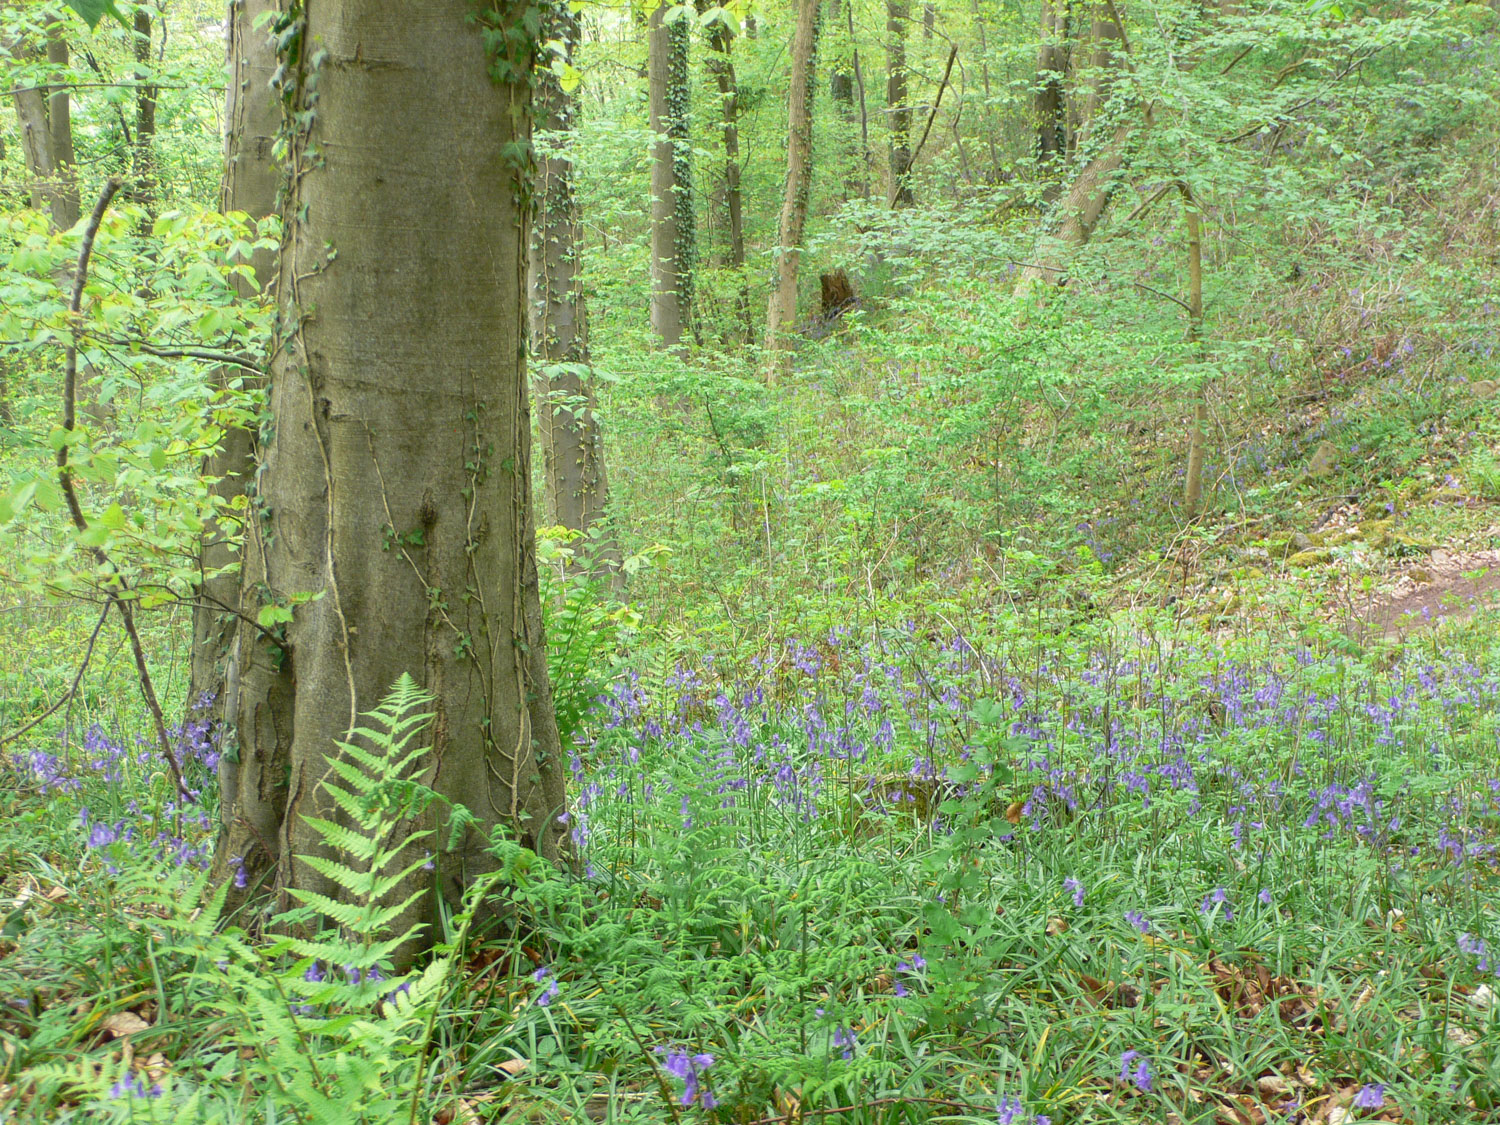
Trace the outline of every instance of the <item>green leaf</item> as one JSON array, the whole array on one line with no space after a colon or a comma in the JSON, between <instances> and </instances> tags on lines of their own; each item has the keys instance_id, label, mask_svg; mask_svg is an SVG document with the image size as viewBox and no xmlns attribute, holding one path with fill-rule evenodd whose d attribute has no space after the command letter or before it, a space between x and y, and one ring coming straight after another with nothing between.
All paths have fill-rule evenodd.
<instances>
[{"instance_id":1,"label":"green leaf","mask_svg":"<svg viewBox=\"0 0 1500 1125\"><path fill-rule=\"evenodd\" d=\"M120 504L117 502L110 505L99 517L99 523L106 528L114 530L122 530L126 524L126 516Z\"/></svg>"},{"instance_id":2,"label":"green leaf","mask_svg":"<svg viewBox=\"0 0 1500 1125\"><path fill-rule=\"evenodd\" d=\"M271 628L278 624L292 622L294 614L292 608L272 604L262 607L257 616L257 621L262 628Z\"/></svg>"},{"instance_id":3,"label":"green leaf","mask_svg":"<svg viewBox=\"0 0 1500 1125\"><path fill-rule=\"evenodd\" d=\"M111 16L123 26L130 27L124 16L117 8L113 0L65 0L66 5L77 13L87 24L91 30L95 28L105 15Z\"/></svg>"}]
</instances>

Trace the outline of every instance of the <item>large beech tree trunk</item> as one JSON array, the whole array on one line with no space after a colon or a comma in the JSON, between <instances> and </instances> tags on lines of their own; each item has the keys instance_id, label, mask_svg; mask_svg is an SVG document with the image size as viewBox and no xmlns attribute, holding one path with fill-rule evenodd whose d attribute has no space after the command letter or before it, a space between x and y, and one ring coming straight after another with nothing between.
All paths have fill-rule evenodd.
<instances>
[{"instance_id":1,"label":"large beech tree trunk","mask_svg":"<svg viewBox=\"0 0 1500 1125\"><path fill-rule=\"evenodd\" d=\"M549 514L552 522L589 535L604 514L607 488L602 439L596 414L592 380L586 375L590 362L580 258L583 243L570 146L576 105L550 68L539 67L534 118L538 130L546 134L537 166L537 214L533 229L528 279L532 352L538 368L535 375ZM564 61L571 61L581 33L579 16L564 4L551 7L542 39L561 44Z\"/></svg>"},{"instance_id":2,"label":"large beech tree trunk","mask_svg":"<svg viewBox=\"0 0 1500 1125\"><path fill-rule=\"evenodd\" d=\"M908 98L908 78L906 56L906 28L909 18L909 7L905 0L887 0L887 108L890 143L889 151L890 199L893 206L910 206L915 200L910 182L911 154L910 137L912 114Z\"/></svg>"},{"instance_id":3,"label":"large beech tree trunk","mask_svg":"<svg viewBox=\"0 0 1500 1125\"><path fill-rule=\"evenodd\" d=\"M564 768L547 675L534 547L524 325L528 187L513 155L529 142L531 51L489 58L485 43L532 43L521 1L405 0L396 19L388 0L308 4L302 33L283 39L310 47L288 62L292 135L277 292L284 338L271 364L273 432L266 441L244 561L243 594L248 614L270 602L294 608L279 645L248 629L239 630L239 768L262 776L260 786L243 783L220 850L220 873L273 871L276 887L340 892L300 857L328 854L308 817L332 816L324 782L335 742L407 672L432 695L435 718L423 736L432 746L418 779L478 818L450 850L445 829L432 838L437 883L445 897L494 864L483 829L507 825L521 843L550 858L564 851ZM433 918L434 896L422 895L394 928Z\"/></svg>"},{"instance_id":4,"label":"large beech tree trunk","mask_svg":"<svg viewBox=\"0 0 1500 1125\"><path fill-rule=\"evenodd\" d=\"M672 6L663 2L652 11L648 23L648 84L650 127L657 138L653 149L652 178L651 270L652 274L651 327L664 346L672 350L680 346L684 328L690 323L693 268L696 248L688 125L689 93L689 20L680 13L670 23L665 18Z\"/></svg>"},{"instance_id":5,"label":"large beech tree trunk","mask_svg":"<svg viewBox=\"0 0 1500 1125\"><path fill-rule=\"evenodd\" d=\"M772 382L780 362L775 353L786 346L785 333L795 321L796 313L800 250L805 227L811 181L812 123L818 19L818 0L797 0L789 95L787 179L780 218L777 260L777 282L769 300L764 350L774 359L766 371Z\"/></svg>"},{"instance_id":6,"label":"large beech tree trunk","mask_svg":"<svg viewBox=\"0 0 1500 1125\"><path fill-rule=\"evenodd\" d=\"M280 104L270 84L278 64L269 26L258 18L277 9L276 0L231 0L227 17L229 77L225 110L225 160L220 203L222 212L243 212L256 221L275 213L280 176L272 152L281 124ZM228 665L236 634L239 608L239 554L234 544L241 530L234 515L206 527L199 548L200 581L194 615L188 703L197 718L217 726L222 716L234 714L233 688L237 682ZM253 432L236 425L227 429L219 447L205 459L204 471L213 494L227 505L237 505L247 495L255 470ZM221 767L221 793L226 817L234 817L241 775L228 760ZM274 253L259 250L251 262L257 286L263 289L274 278ZM268 803L278 782L253 773L250 779ZM244 377L242 370L223 370L219 380ZM235 280L243 293L249 287L242 279Z\"/></svg>"}]
</instances>

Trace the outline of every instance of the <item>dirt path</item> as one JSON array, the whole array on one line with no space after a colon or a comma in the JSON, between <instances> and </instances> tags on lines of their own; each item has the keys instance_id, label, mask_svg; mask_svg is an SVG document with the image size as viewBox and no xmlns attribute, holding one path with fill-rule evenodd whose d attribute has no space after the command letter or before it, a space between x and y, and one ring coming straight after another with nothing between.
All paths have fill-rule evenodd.
<instances>
[{"instance_id":1,"label":"dirt path","mask_svg":"<svg viewBox=\"0 0 1500 1125\"><path fill-rule=\"evenodd\" d=\"M1500 608L1500 550L1465 552L1439 548L1404 574L1388 594L1370 599L1360 607L1352 629L1362 639L1401 638L1413 632L1444 623L1467 620L1484 608Z\"/></svg>"}]
</instances>

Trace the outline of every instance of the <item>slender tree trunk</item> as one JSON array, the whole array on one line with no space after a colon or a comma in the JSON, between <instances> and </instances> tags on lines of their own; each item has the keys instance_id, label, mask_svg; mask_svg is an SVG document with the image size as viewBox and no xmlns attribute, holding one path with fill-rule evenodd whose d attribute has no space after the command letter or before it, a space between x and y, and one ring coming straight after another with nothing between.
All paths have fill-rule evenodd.
<instances>
[{"instance_id":1,"label":"slender tree trunk","mask_svg":"<svg viewBox=\"0 0 1500 1125\"><path fill-rule=\"evenodd\" d=\"M728 233L728 265L738 273L739 290L737 300L739 317L747 340L753 329L749 301L748 278L745 272L745 251L738 118L739 114L738 85L732 52L733 32L722 20L716 20L708 31L710 52L706 61L708 71L714 78L719 92L725 157L723 194ZM710 0L698 0L698 9L701 14L710 10Z\"/></svg>"},{"instance_id":2,"label":"slender tree trunk","mask_svg":"<svg viewBox=\"0 0 1500 1125\"><path fill-rule=\"evenodd\" d=\"M1080 169L1065 195L1059 200L1050 217L1051 227L1038 237L1029 262L1018 273L1017 292L1024 292L1037 283L1060 284L1065 278L1066 264L1073 253L1087 242L1104 214L1125 163L1131 132L1129 127L1120 125L1099 152Z\"/></svg>"},{"instance_id":3,"label":"slender tree trunk","mask_svg":"<svg viewBox=\"0 0 1500 1125\"><path fill-rule=\"evenodd\" d=\"M854 20L854 0L847 0L845 7L845 20L849 38L853 71L858 98L861 151L861 157L859 177L860 196L864 199L870 198L872 170L874 163L869 137L867 96L859 52Z\"/></svg>"},{"instance_id":4,"label":"slender tree trunk","mask_svg":"<svg viewBox=\"0 0 1500 1125\"><path fill-rule=\"evenodd\" d=\"M905 41L909 10L906 0L887 0L887 105L890 139L889 157L890 171L890 198L893 206L909 206L915 201L910 181L911 151L910 145L911 111L908 99L908 80Z\"/></svg>"},{"instance_id":5,"label":"slender tree trunk","mask_svg":"<svg viewBox=\"0 0 1500 1125\"><path fill-rule=\"evenodd\" d=\"M238 625L242 525L256 467L253 431L235 424L225 430L219 446L204 459L204 474L223 515L205 527L199 546L199 586L194 610L188 705L194 718L223 733L220 784L225 840L239 840L239 833L229 829L234 817L243 814L237 794L243 785L260 794L258 802L243 807L250 812L275 812L275 816L248 827L273 839L280 812L275 800L285 765L258 759L237 762L233 731L223 732L222 719L235 716L238 673L233 663ZM255 26L259 15L277 10L277 0L231 0L227 11L229 75L225 107L225 160L220 202L222 212L242 212L255 222L275 213L280 176L271 151L281 126L280 106L270 83L278 65L269 25ZM244 297L272 282L276 255L262 249L251 261L256 287L239 278L234 283ZM241 369L221 369L215 376L220 385L245 376Z\"/></svg>"},{"instance_id":6,"label":"slender tree trunk","mask_svg":"<svg viewBox=\"0 0 1500 1125\"><path fill-rule=\"evenodd\" d=\"M679 348L684 328L690 323L693 271L696 246L688 126L689 92L689 20L680 16L668 22L665 18L670 6L663 3L652 11L648 25L648 74L650 125L657 138L652 155L652 282L651 327L666 349Z\"/></svg>"},{"instance_id":7,"label":"slender tree trunk","mask_svg":"<svg viewBox=\"0 0 1500 1125\"><path fill-rule=\"evenodd\" d=\"M991 182L998 182L1002 167L995 139L995 129L991 126L993 101L988 63L987 29L980 6L980 0L970 0L975 28L979 44L981 81L985 99L985 109L982 116L984 132L991 157L991 170L987 179Z\"/></svg>"},{"instance_id":8,"label":"slender tree trunk","mask_svg":"<svg viewBox=\"0 0 1500 1125\"><path fill-rule=\"evenodd\" d=\"M54 229L69 229L79 221L81 211L74 167L69 98L66 87L17 88L13 98L17 116L23 158L30 179L32 207L48 210ZM66 67L68 59L67 43L52 29L45 52L49 63ZM6 52L19 59L39 59L42 53L40 48L20 43L6 44ZM48 27L56 29L56 21Z\"/></svg>"},{"instance_id":9,"label":"slender tree trunk","mask_svg":"<svg viewBox=\"0 0 1500 1125\"><path fill-rule=\"evenodd\" d=\"M1127 160L1133 127L1108 106L1115 78L1128 45L1113 2L1095 5L1090 34L1092 62L1077 126L1078 148L1090 154L1049 216L1029 261L1018 274L1017 292L1024 292L1041 280L1053 285L1064 280L1067 258L1088 241L1105 212ZM1081 52L1076 44L1069 55L1075 59ZM1081 101L1073 97L1069 105Z\"/></svg>"},{"instance_id":10,"label":"slender tree trunk","mask_svg":"<svg viewBox=\"0 0 1500 1125\"><path fill-rule=\"evenodd\" d=\"M538 68L534 118L543 150L537 162L537 208L528 263L531 345L536 367L534 379L544 460L547 504L551 521L589 536L601 530L607 495L604 453L591 378L586 309L581 276L582 239L571 148L576 103L547 66ZM561 43L563 60L570 63L580 40L580 17L567 5L549 7L542 41ZM608 545L590 541L584 549L588 554L612 553Z\"/></svg>"},{"instance_id":11,"label":"slender tree trunk","mask_svg":"<svg viewBox=\"0 0 1500 1125\"><path fill-rule=\"evenodd\" d=\"M525 193L512 153L529 143L531 51L491 58L486 44L534 43L521 0L478 6L471 0L407 0L394 20L388 0L346 0L303 8L307 25L282 41L319 45L287 61L292 128L277 294L285 336L272 362L272 435L265 453L242 588L249 613L264 604L295 605L279 646L242 630L237 722L242 760L286 765L283 810L250 810L260 795L240 790L245 819L278 822L268 839L243 831L220 871L242 866L251 877L271 866L278 887L341 894L305 857L330 855L309 817L338 818L323 787L335 743L407 672L433 696L420 780L476 817L451 848L446 829L430 839L436 875L419 871L392 894L417 896L393 927L434 920L435 895L417 893L433 881L447 899L497 862L487 851L489 829L505 825L522 845L552 859L564 852L564 769L547 676L531 515L530 426L525 368Z\"/></svg>"},{"instance_id":12,"label":"slender tree trunk","mask_svg":"<svg viewBox=\"0 0 1500 1125\"><path fill-rule=\"evenodd\" d=\"M776 354L787 346L785 334L795 322L800 249L804 234L811 183L812 127L818 21L818 0L797 0L789 95L787 176L780 219L777 261L777 284L769 299L765 344L766 354L773 359L767 369L768 382L774 383L776 371L783 361Z\"/></svg>"},{"instance_id":13,"label":"slender tree trunk","mask_svg":"<svg viewBox=\"0 0 1500 1125\"><path fill-rule=\"evenodd\" d=\"M923 3L923 39L929 41L934 37L936 17L936 6L932 3Z\"/></svg>"},{"instance_id":14,"label":"slender tree trunk","mask_svg":"<svg viewBox=\"0 0 1500 1125\"><path fill-rule=\"evenodd\" d=\"M1062 156L1068 151L1066 103L1064 82L1068 69L1068 33L1070 14L1070 0L1043 0L1041 35L1037 58L1037 74L1034 98L1034 111L1036 119L1037 157L1041 174L1049 179L1059 174Z\"/></svg>"},{"instance_id":15,"label":"slender tree trunk","mask_svg":"<svg viewBox=\"0 0 1500 1125\"><path fill-rule=\"evenodd\" d=\"M152 22L150 10L140 6L134 14L133 20L136 79L139 84L136 97L136 120L132 174L133 184L131 199L146 209L149 227L158 207L156 167L154 148L156 128L157 87L149 82L152 50Z\"/></svg>"},{"instance_id":16,"label":"slender tree trunk","mask_svg":"<svg viewBox=\"0 0 1500 1125\"><path fill-rule=\"evenodd\" d=\"M829 9L829 22L837 38L841 24L848 20L850 30L848 40L850 55L846 57L842 50L827 51L825 57L829 57L830 75L829 87L835 110L845 128L841 132L852 132L855 122L855 77L852 66L857 64L858 54L852 31L852 16L853 0L832 0ZM841 159L853 166L844 183L844 196L846 200L852 197L869 198L869 168L867 142L857 146L851 145L844 148ZM861 137L868 137L861 112Z\"/></svg>"},{"instance_id":17,"label":"slender tree trunk","mask_svg":"<svg viewBox=\"0 0 1500 1125\"><path fill-rule=\"evenodd\" d=\"M1195 361L1202 360L1203 330L1201 216L1198 203L1185 183L1180 183L1179 188L1183 203L1189 255L1188 338L1193 349ZM1184 515L1191 520L1202 514L1203 468L1207 435L1208 411L1207 396L1208 386L1206 377L1199 378L1190 433L1184 492Z\"/></svg>"},{"instance_id":18,"label":"slender tree trunk","mask_svg":"<svg viewBox=\"0 0 1500 1125\"><path fill-rule=\"evenodd\" d=\"M71 121L70 91L67 85L58 84L49 88L47 100L48 130L61 207L57 225L62 229L69 229L78 222L81 214L80 191L77 180L76 159ZM60 20L48 20L47 58L50 64L62 71L67 69L70 61L69 48L63 33L63 26Z\"/></svg>"}]
</instances>

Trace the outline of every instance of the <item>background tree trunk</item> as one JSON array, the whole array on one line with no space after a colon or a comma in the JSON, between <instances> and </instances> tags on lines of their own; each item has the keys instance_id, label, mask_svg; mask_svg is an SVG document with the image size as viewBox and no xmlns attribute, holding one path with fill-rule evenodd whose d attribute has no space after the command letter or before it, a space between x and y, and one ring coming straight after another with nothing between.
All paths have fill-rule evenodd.
<instances>
[{"instance_id":1,"label":"background tree trunk","mask_svg":"<svg viewBox=\"0 0 1500 1125\"><path fill-rule=\"evenodd\" d=\"M1198 203L1185 183L1180 183L1179 188L1183 203L1189 255L1188 336L1196 362L1202 360L1203 330L1201 214ZM1186 518L1193 519L1202 514L1203 470L1208 425L1207 378L1200 377L1196 389L1193 418L1189 436L1189 448L1185 474L1184 511Z\"/></svg>"},{"instance_id":2,"label":"background tree trunk","mask_svg":"<svg viewBox=\"0 0 1500 1125\"><path fill-rule=\"evenodd\" d=\"M48 210L54 229L69 230L78 222L81 212L71 128L70 96L66 86L57 86L17 89L14 96L24 162L32 182L32 207ZM45 52L50 67L67 68L69 60L68 46L59 29L61 24L54 20L49 23L49 34ZM18 43L8 45L7 52L18 58L41 58L41 48Z\"/></svg>"},{"instance_id":3,"label":"background tree trunk","mask_svg":"<svg viewBox=\"0 0 1500 1125\"><path fill-rule=\"evenodd\" d=\"M910 10L905 0L887 0L887 108L890 137L889 163L890 167L890 197L892 206L908 206L915 201L910 181L911 151L910 145L911 111L908 99L908 83L905 39Z\"/></svg>"},{"instance_id":4,"label":"background tree trunk","mask_svg":"<svg viewBox=\"0 0 1500 1125\"><path fill-rule=\"evenodd\" d=\"M254 26L259 15L277 10L276 0L232 0L227 14L229 74L225 108L225 160L220 203L222 212L243 212L256 221L275 213L280 176L272 151L281 123L281 108L270 83L277 64L269 25ZM235 715L234 689L239 682L228 661L235 648L240 602L239 551L232 546L242 528L212 523L205 528L199 547L200 584L194 613L188 703L196 718L218 726L223 717ZM238 504L248 494L255 470L254 433L236 425L227 429L218 448L205 458L204 469L213 495L227 505ZM220 766L221 811L227 825L237 813L239 787L246 785L262 793L263 805L272 809L275 786L281 785L279 771L262 774L263 760L236 763L231 731ZM257 285L263 289L274 277L275 254L258 250L251 262ZM255 826L271 840L279 815ZM219 381L244 377L244 371L223 369L216 374ZM249 284L236 278L235 285L248 296Z\"/></svg>"},{"instance_id":5,"label":"background tree trunk","mask_svg":"<svg viewBox=\"0 0 1500 1125\"><path fill-rule=\"evenodd\" d=\"M1041 280L1053 285L1064 280L1067 259L1088 241L1106 209L1124 168L1133 131L1108 105L1115 77L1128 46L1114 3L1105 2L1093 8L1088 56L1092 60L1083 97L1070 98L1070 106L1079 105L1076 126L1069 125L1069 145L1076 131L1078 149L1090 155L1050 215L1027 264L1021 269L1016 291L1024 292ZM1084 52L1076 43L1068 55L1075 61Z\"/></svg>"},{"instance_id":6,"label":"background tree trunk","mask_svg":"<svg viewBox=\"0 0 1500 1125\"><path fill-rule=\"evenodd\" d=\"M588 535L594 531L605 511L607 487L602 439L597 418L592 380L583 372L590 364L586 310L581 278L582 241L571 146L576 104L549 67L539 67L534 118L538 131L547 134L537 165L537 211L528 266L532 354L538 367L534 374L550 521ZM542 39L562 44L562 58L570 63L580 38L580 17L564 4L549 7Z\"/></svg>"},{"instance_id":7,"label":"background tree trunk","mask_svg":"<svg viewBox=\"0 0 1500 1125\"><path fill-rule=\"evenodd\" d=\"M745 251L738 120L738 85L732 53L733 33L722 21L714 21L709 32L710 51L706 63L707 69L714 78L720 95L723 141L725 156L723 196L728 230L728 265L739 273L738 311L747 340L753 330L749 302L748 279L745 273ZM698 11L702 13L710 10L710 0L698 0Z\"/></svg>"},{"instance_id":8,"label":"background tree trunk","mask_svg":"<svg viewBox=\"0 0 1500 1125\"><path fill-rule=\"evenodd\" d=\"M818 24L818 0L797 0L789 95L787 177L780 219L777 261L777 284L769 299L765 348L773 363L767 368L768 381L774 382L776 367L781 364L775 353L786 346L785 333L796 321L799 261L810 192L812 144L812 109L815 91L816 48Z\"/></svg>"},{"instance_id":9,"label":"background tree trunk","mask_svg":"<svg viewBox=\"0 0 1500 1125\"><path fill-rule=\"evenodd\" d=\"M136 120L132 174L133 184L131 199L146 208L149 226L155 216L158 204L154 147L156 128L157 87L149 82L152 50L152 21L150 11L140 6L134 14L133 20L136 79L139 84L136 97Z\"/></svg>"},{"instance_id":10,"label":"background tree trunk","mask_svg":"<svg viewBox=\"0 0 1500 1125\"><path fill-rule=\"evenodd\" d=\"M1064 81L1068 68L1068 48L1070 0L1042 0L1041 40L1038 49L1036 87L1034 97L1037 137L1037 158L1042 174L1050 178L1057 174L1061 156L1067 151L1067 123Z\"/></svg>"},{"instance_id":11,"label":"background tree trunk","mask_svg":"<svg viewBox=\"0 0 1500 1125\"><path fill-rule=\"evenodd\" d=\"M479 818L450 851L445 831L432 839L440 889L448 897L493 863L483 829L507 824L522 844L555 859L563 851L564 769L547 676L531 515L530 428L525 371L525 185L510 154L529 141L530 51L490 59L485 41L531 43L519 0L475 11L473 0L408 0L396 20L386 0L347 0L337 5L309 5L300 41L321 48L301 54L288 77L296 116L309 130L291 139L277 295L285 337L272 362L273 434L265 453L242 587L247 609L315 594L295 607L280 648L242 629L237 723L242 761L287 766L284 814L256 807L261 795L240 788L242 819L280 821L270 840L229 824L240 842L222 848L225 865L243 864L249 876L273 862L278 887L339 892L298 856L328 853L306 817L332 815L322 783L335 742L407 672L432 695L431 751L419 779ZM433 897L424 895L397 926L432 919ZM481 20L502 25L486 37Z\"/></svg>"},{"instance_id":12,"label":"background tree trunk","mask_svg":"<svg viewBox=\"0 0 1500 1125\"><path fill-rule=\"evenodd\" d=\"M650 126L657 137L653 152L652 175L652 282L651 327L666 348L678 348L691 314L695 235L688 128L689 89L688 78L689 27L687 18L664 20L670 5L662 4L652 11L648 24L648 82Z\"/></svg>"}]
</instances>

